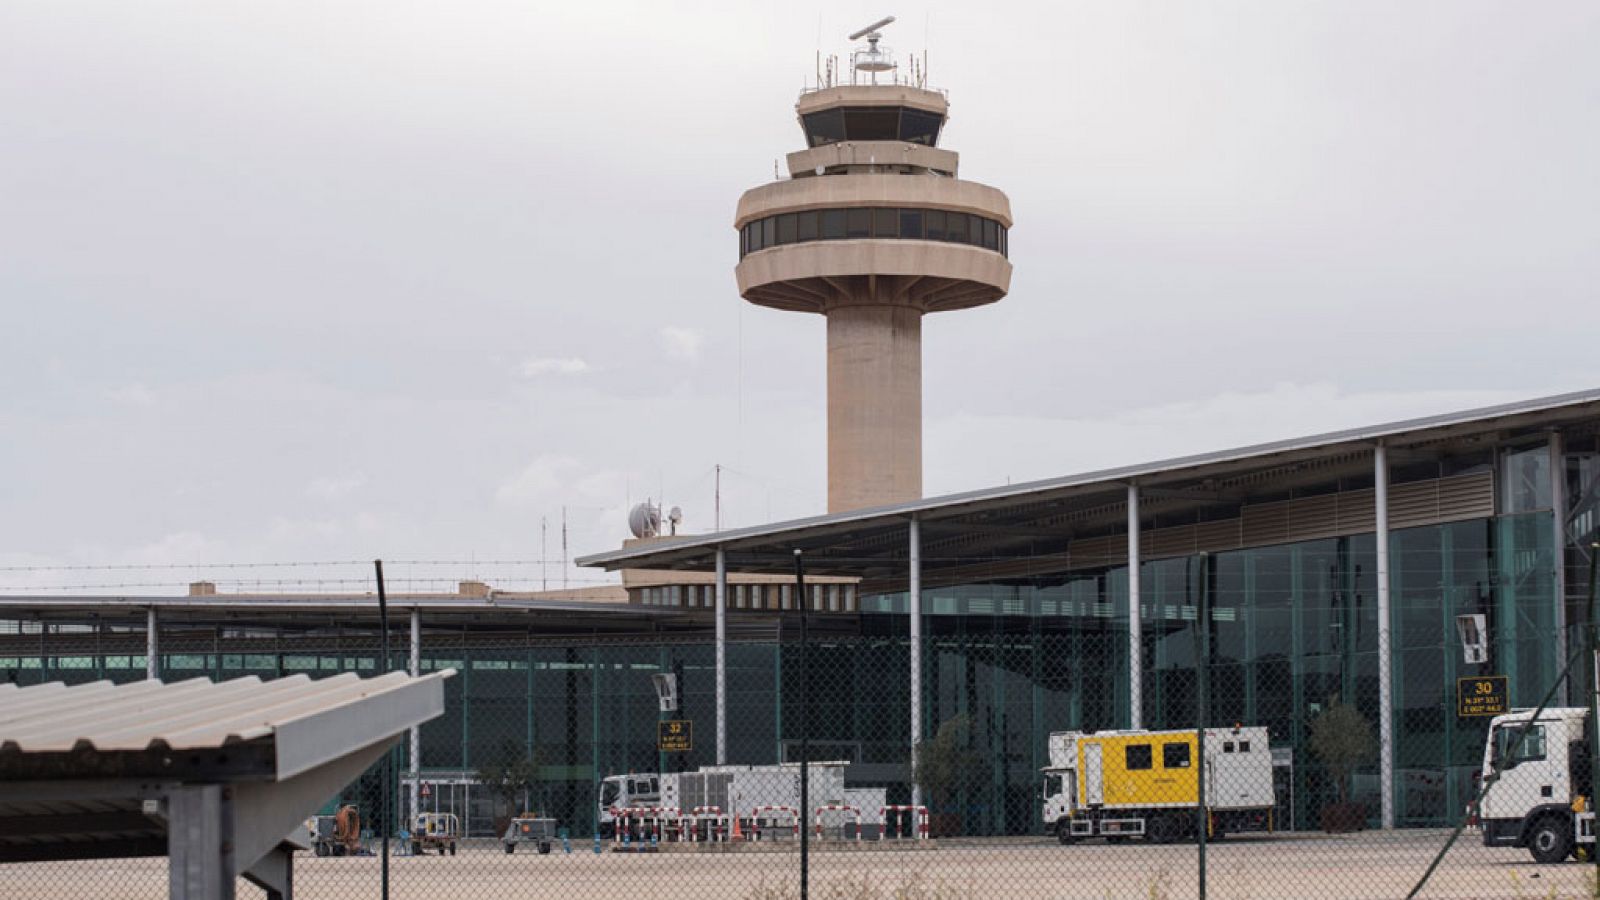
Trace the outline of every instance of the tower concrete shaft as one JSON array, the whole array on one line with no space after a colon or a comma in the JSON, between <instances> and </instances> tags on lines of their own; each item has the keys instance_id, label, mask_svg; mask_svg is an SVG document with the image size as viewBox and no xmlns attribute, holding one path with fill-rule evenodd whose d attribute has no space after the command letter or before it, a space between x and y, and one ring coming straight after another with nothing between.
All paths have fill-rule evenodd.
<instances>
[{"instance_id":1,"label":"tower concrete shaft","mask_svg":"<svg viewBox=\"0 0 1600 900\"><path fill-rule=\"evenodd\" d=\"M919 499L922 491L921 440L921 311L910 307L886 304L835 307L827 316L828 457L828 501L830 512Z\"/></svg>"},{"instance_id":2,"label":"tower concrete shaft","mask_svg":"<svg viewBox=\"0 0 1600 900\"><path fill-rule=\"evenodd\" d=\"M1008 232L1012 222L1008 198L997 189L957 178L958 154L936 146L949 109L944 94L904 84L826 86L803 94L796 107L809 147L787 156L791 178L748 190L740 200L735 224L740 233L740 260L735 271L741 297L758 305L827 316L828 492L830 513L917 500L922 496L921 335L923 315L996 302L1009 288Z\"/></svg>"}]
</instances>

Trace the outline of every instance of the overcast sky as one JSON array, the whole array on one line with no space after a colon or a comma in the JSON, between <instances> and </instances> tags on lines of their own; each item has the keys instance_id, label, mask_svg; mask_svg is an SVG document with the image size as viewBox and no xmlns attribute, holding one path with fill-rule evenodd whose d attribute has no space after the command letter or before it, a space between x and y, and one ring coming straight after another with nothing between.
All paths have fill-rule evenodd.
<instances>
[{"instance_id":1,"label":"overcast sky","mask_svg":"<svg viewBox=\"0 0 1600 900\"><path fill-rule=\"evenodd\" d=\"M298 578L297 570L18 571L15 567L397 559L480 560L411 575L481 575L504 587L537 584L539 569L480 561L540 559L542 520L555 558L565 506L573 556L616 546L629 503L664 494L694 532L713 527L713 467L722 464L725 526L815 514L825 510L824 320L746 306L735 293L735 201L803 143L792 106L822 51L845 53L847 33L886 13L900 16L884 43L930 54L929 79L952 99L942 144L961 153L961 176L1005 189L1014 205L1012 293L997 305L929 318L925 326L925 490L931 495L1600 385L1600 4L1575 2L934 3L900 7L856 3L200 2L13 2L0 4L0 560L0 587ZM317 577L366 577L350 566Z\"/></svg>"}]
</instances>

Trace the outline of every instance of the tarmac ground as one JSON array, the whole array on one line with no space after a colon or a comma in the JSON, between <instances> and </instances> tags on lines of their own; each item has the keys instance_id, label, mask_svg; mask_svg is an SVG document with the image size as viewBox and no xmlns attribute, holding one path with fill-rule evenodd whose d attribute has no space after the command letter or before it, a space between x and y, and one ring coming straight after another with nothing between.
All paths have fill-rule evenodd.
<instances>
[{"instance_id":1,"label":"tarmac ground","mask_svg":"<svg viewBox=\"0 0 1600 900\"><path fill-rule=\"evenodd\" d=\"M1136 841L1115 846L1093 841L1066 847L1040 836L855 845L819 842L810 859L811 897L832 900L951 900L968 898L1196 898L1198 849L1194 844L1154 845ZM463 841L456 856L396 856L389 861L393 900L513 900L517 898L680 898L746 900L797 899L800 859L796 840L736 847L674 846L662 852L620 853L607 842L596 855L591 841L541 856L529 845L508 856L496 840ZM1329 898L1404 898L1448 836L1444 831L1408 830L1335 835L1232 836L1207 848L1209 898ZM1592 898L1595 866L1579 864L1537 865L1524 850L1482 848L1477 835L1463 834L1420 896L1434 898ZM166 861L160 858L0 865L0 897L33 900L153 900L166 896ZM337 900L380 897L380 861L377 857L317 858L308 853L296 857L296 900ZM239 898L262 897L261 890L241 882Z\"/></svg>"}]
</instances>

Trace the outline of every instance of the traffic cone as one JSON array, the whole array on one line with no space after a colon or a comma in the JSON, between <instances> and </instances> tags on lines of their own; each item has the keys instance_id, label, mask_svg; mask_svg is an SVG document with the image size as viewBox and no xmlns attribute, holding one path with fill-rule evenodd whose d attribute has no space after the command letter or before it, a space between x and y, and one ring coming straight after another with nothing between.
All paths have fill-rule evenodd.
<instances>
[{"instance_id":1,"label":"traffic cone","mask_svg":"<svg viewBox=\"0 0 1600 900\"><path fill-rule=\"evenodd\" d=\"M743 837L740 825L740 818L735 810L732 816L733 821L731 835L731 841L736 842L743 840Z\"/></svg>"}]
</instances>

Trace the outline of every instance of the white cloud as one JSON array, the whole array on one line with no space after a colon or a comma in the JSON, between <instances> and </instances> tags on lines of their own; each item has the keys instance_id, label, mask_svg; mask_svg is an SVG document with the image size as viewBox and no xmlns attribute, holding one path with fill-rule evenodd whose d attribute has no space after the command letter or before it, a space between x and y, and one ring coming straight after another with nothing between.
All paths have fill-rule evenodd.
<instances>
[{"instance_id":1,"label":"white cloud","mask_svg":"<svg viewBox=\"0 0 1600 900\"><path fill-rule=\"evenodd\" d=\"M703 333L697 329L673 326L661 328L660 333L664 349L669 358L686 361L694 361L699 358L704 339Z\"/></svg>"},{"instance_id":2,"label":"white cloud","mask_svg":"<svg viewBox=\"0 0 1600 900\"><path fill-rule=\"evenodd\" d=\"M520 366L521 376L531 378L552 374L563 375L578 375L591 371L591 367L584 359L575 357L533 357L523 361Z\"/></svg>"}]
</instances>

